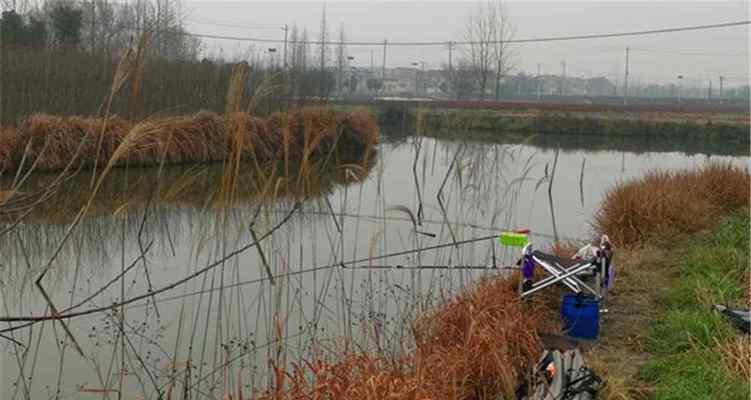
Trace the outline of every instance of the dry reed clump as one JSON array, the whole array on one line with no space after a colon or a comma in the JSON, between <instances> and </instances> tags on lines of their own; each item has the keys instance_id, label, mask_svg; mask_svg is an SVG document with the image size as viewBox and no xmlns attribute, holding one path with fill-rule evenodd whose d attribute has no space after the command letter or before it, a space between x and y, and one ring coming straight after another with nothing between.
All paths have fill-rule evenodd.
<instances>
[{"instance_id":1,"label":"dry reed clump","mask_svg":"<svg viewBox=\"0 0 751 400\"><path fill-rule=\"evenodd\" d=\"M345 354L335 362L315 361L284 375L289 380L277 379L276 388L267 392L262 398L271 399L319 398L332 399L477 399L512 398L515 390L539 356L541 347L538 331L557 328L550 323L549 312L540 302L522 302L518 295L514 278L483 279L474 288L450 301L433 312L418 318L413 328L415 350L395 360L390 360L371 354Z\"/></svg>"},{"instance_id":2,"label":"dry reed clump","mask_svg":"<svg viewBox=\"0 0 751 400\"><path fill-rule=\"evenodd\" d=\"M322 157L328 156L334 148L345 154L359 154L377 144L379 139L379 131L375 117L367 111L356 111L345 113L338 113L330 109L322 107L309 107L287 113L276 113L271 115L267 121L268 134L281 143L282 151L282 159L286 156L291 159L302 159L313 156Z\"/></svg>"},{"instance_id":3,"label":"dry reed clump","mask_svg":"<svg viewBox=\"0 0 751 400\"><path fill-rule=\"evenodd\" d=\"M431 397L457 399L510 397L530 366L536 362L541 350L538 332L558 328L550 322L549 311L539 302L523 302L517 291L517 285L514 279L487 279L479 282L474 288L417 322L415 329L417 371L421 382L426 382L433 392Z\"/></svg>"},{"instance_id":4,"label":"dry reed clump","mask_svg":"<svg viewBox=\"0 0 751 400\"><path fill-rule=\"evenodd\" d=\"M228 139L225 120L217 114L208 112L200 112L195 115L148 119L136 124L128 134L127 140L123 141L122 155L118 162L127 162L131 164L158 164L162 162L170 164L192 162L202 162L224 160L228 154Z\"/></svg>"},{"instance_id":5,"label":"dry reed clump","mask_svg":"<svg viewBox=\"0 0 751 400\"><path fill-rule=\"evenodd\" d=\"M312 155L324 156L330 152L337 140L338 130L336 114L333 110L322 107L311 107L290 113L289 124L290 132L302 146L298 149L300 158L306 158Z\"/></svg>"},{"instance_id":6,"label":"dry reed clump","mask_svg":"<svg viewBox=\"0 0 751 400\"><path fill-rule=\"evenodd\" d=\"M278 113L265 120L238 111L222 115L209 112L200 112L192 115L150 118L133 125L115 116L106 120L93 118L35 115L26 120L17 131L5 130L0 137L0 168L15 170L20 168L29 143L29 151L23 164L27 166L36 161L36 170L50 171L63 169L76 154L76 165L151 165L217 161L226 160L232 155L257 161L302 160L307 162L310 158L326 156L339 147L338 137L345 143L361 143L357 148L341 148L359 157L362 151L377 143L378 131L373 118L367 113L357 112L342 114L323 108L308 108L286 113Z\"/></svg>"},{"instance_id":7,"label":"dry reed clump","mask_svg":"<svg viewBox=\"0 0 751 400\"><path fill-rule=\"evenodd\" d=\"M595 227L598 232L607 234L616 245L632 245L654 237L669 237L696 232L710 227L729 211L749 207L749 171L745 168L735 166L728 164L710 163L699 168L672 172L663 172L653 171L638 179L623 183L617 185L607 193L594 220Z\"/></svg>"},{"instance_id":8,"label":"dry reed clump","mask_svg":"<svg viewBox=\"0 0 751 400\"><path fill-rule=\"evenodd\" d=\"M273 161L278 160L281 154L282 147L281 138L271 134L264 120L243 112L237 112L228 115L227 118L228 129L231 134L235 133L244 137L237 143L242 143L243 147L240 151L243 159L251 159L261 161Z\"/></svg>"},{"instance_id":9,"label":"dry reed clump","mask_svg":"<svg viewBox=\"0 0 751 400\"><path fill-rule=\"evenodd\" d=\"M55 170L62 169L76 156L76 164L92 165L96 162L106 161L130 128L130 123L118 117L110 117L105 121L101 119L77 117L64 117L41 114L30 117L20 126L10 146L9 154L4 163L10 165L9 169L19 169L23 161L27 167L35 161L37 170Z\"/></svg>"},{"instance_id":10,"label":"dry reed clump","mask_svg":"<svg viewBox=\"0 0 751 400\"><path fill-rule=\"evenodd\" d=\"M372 113L362 110L358 110L353 112L340 114L337 115L337 125L341 130L342 134L339 140L340 147L348 151L362 151L378 144L379 140L379 131L377 122L375 117Z\"/></svg>"},{"instance_id":11,"label":"dry reed clump","mask_svg":"<svg viewBox=\"0 0 751 400\"><path fill-rule=\"evenodd\" d=\"M11 160L15 149L19 134L17 130L13 128L5 128L0 130L0 174L3 172L14 169L14 166Z\"/></svg>"},{"instance_id":12,"label":"dry reed clump","mask_svg":"<svg viewBox=\"0 0 751 400\"><path fill-rule=\"evenodd\" d=\"M279 138L282 145L282 159L305 159L315 156L326 156L332 149L335 144L338 131L336 113L332 110L321 107L310 107L285 113L275 113L270 116L267 122L268 129L274 137Z\"/></svg>"}]
</instances>

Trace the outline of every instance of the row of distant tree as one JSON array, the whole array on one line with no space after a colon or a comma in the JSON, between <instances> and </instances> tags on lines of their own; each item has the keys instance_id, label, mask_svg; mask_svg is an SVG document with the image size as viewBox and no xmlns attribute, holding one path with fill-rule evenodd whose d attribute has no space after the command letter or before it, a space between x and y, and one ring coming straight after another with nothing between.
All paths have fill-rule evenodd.
<instances>
[{"instance_id":1,"label":"row of distant tree","mask_svg":"<svg viewBox=\"0 0 751 400\"><path fill-rule=\"evenodd\" d=\"M116 58L126 49L131 46L135 36L140 32L149 31L153 33L149 50L150 54L171 59L196 60L201 50L201 40L187 34L183 26L183 17L179 1L168 0L145 0L131 3L113 2L106 0L89 0L81 2L68 0L49 0L36 5L26 5L23 12L13 9L3 12L0 21L0 39L3 45L9 47L61 47L71 50L80 50Z\"/></svg>"},{"instance_id":2,"label":"row of distant tree","mask_svg":"<svg viewBox=\"0 0 751 400\"><path fill-rule=\"evenodd\" d=\"M185 31L179 0L143 0L128 3L99 0L76 2L69 0L48 0L33 6L25 6L22 11L4 11L0 17L0 42L3 54L0 58L0 76L3 98L0 102L0 122L17 123L32 113L93 114L101 110L101 101L113 82L115 67L127 49L132 48L144 32L150 32L143 69L140 73L138 96L131 96L130 81L113 104L112 112L133 118L139 118L158 112L194 112L201 109L222 112L234 63L247 62L250 72L247 77L246 103L264 87L274 88L257 112L268 112L285 106L293 99L325 98L336 92L349 90L351 83L342 73L346 67L346 52L343 45L336 50L334 63L328 46L314 49L307 41L307 29L291 28L287 49L275 49L275 54L253 52L240 59L225 60L222 56L206 57L201 41ZM324 13L322 28L328 33ZM339 37L344 41L344 34L342 29ZM265 57L275 57L274 63Z\"/></svg>"}]
</instances>

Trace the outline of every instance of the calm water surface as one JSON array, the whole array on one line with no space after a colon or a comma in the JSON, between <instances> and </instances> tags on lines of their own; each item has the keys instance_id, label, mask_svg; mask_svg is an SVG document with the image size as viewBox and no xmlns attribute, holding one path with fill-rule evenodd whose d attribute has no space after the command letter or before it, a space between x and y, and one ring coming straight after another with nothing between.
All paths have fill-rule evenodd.
<instances>
[{"instance_id":1,"label":"calm water surface","mask_svg":"<svg viewBox=\"0 0 751 400\"><path fill-rule=\"evenodd\" d=\"M219 398L240 379L248 393L268 386L270 361L282 365L342 346L343 338L365 349L395 354L409 345L409 323L415 315L442 301L481 276L504 273L487 267L511 265L519 250L499 247L490 237L507 228L531 228L534 245L544 247L552 241L554 230L564 239L586 239L592 236L590 222L607 188L652 169L678 169L717 160L748 166L749 158L682 154L678 152L649 153L569 151L559 152L553 185L555 230L544 176L552 171L556 152L525 145L462 143L411 137L404 143L382 143L375 164L345 180L322 182L290 217L299 194L284 194L280 200L260 202L250 193L229 207L214 207L205 198L211 179L187 180L205 172L199 167L158 177L149 169L127 171L127 180L146 182L130 185L126 191L111 190L95 200L91 211L60 248L43 283L59 310L92 298L76 310L100 307L157 290L195 273L195 278L164 292L126 305L124 315L112 310L70 319L67 324L84 353L79 354L59 323L45 322L8 333L24 347L1 339L0 398L102 398L89 390L123 388L124 398L156 398L156 388L189 389L195 398ZM58 197L55 204L33 214L0 241L0 279L2 315L45 315L47 307L33 281L59 248L78 202L74 193ZM154 182L165 185L163 196L148 201ZM246 245L280 225L259 247ZM129 267L124 279L114 279ZM0 329L20 325L3 323ZM416 266L437 266L417 271Z\"/></svg>"}]
</instances>

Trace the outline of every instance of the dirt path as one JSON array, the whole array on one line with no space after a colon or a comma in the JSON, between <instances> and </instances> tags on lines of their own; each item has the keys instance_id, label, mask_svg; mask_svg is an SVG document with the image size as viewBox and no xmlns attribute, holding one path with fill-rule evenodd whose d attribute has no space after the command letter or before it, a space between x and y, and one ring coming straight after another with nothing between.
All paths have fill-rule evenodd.
<instances>
[{"instance_id":1,"label":"dirt path","mask_svg":"<svg viewBox=\"0 0 751 400\"><path fill-rule=\"evenodd\" d=\"M603 306L609 311L601 317L600 340L588 354L587 358L594 369L608 382L600 398L607 399L646 399L651 389L638 378L639 370L649 358L649 354L645 351L645 337L648 327L656 318L661 308L660 304L675 271L663 251L655 249L640 249L617 253L614 262L617 273L614 287Z\"/></svg>"}]
</instances>

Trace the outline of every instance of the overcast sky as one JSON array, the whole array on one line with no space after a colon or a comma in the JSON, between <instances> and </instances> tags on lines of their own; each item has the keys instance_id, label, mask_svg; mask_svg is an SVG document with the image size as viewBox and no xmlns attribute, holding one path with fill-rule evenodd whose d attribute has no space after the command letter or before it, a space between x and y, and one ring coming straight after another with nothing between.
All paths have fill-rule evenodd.
<instances>
[{"instance_id":1,"label":"overcast sky","mask_svg":"<svg viewBox=\"0 0 751 400\"><path fill-rule=\"evenodd\" d=\"M604 76L619 81L623 80L626 46L631 47L630 66L632 82L672 82L681 73L688 83L701 84L711 79L717 84L720 75L726 76L728 85L748 84L749 76L749 26L634 37L523 44L516 45L515 70L535 74L539 62L543 73L560 74L564 60L568 75L585 77ZM633 1L623 2L517 1L507 3L507 9L516 27L516 38L529 38L634 31L749 20L749 2L641 2ZM337 38L339 26L343 25L348 41L437 41L462 40L464 27L469 16L477 11L477 1L390 1L328 1L326 7L332 41ZM195 33L277 39L283 39L282 25L307 26L313 40L319 28L323 3L310 1L298 2L223 1L204 0L184 3L187 29ZM448 61L448 49L438 47L389 47L387 54L387 67L408 66L415 61L424 61L433 69ZM205 40L208 54L216 54L220 48L225 56L230 57L246 53L250 43L227 40ZM348 53L355 58L354 65L370 67L372 49L376 65L381 66L382 47L348 47ZM270 46L283 47L279 45L255 44L256 51L264 51Z\"/></svg>"}]
</instances>

